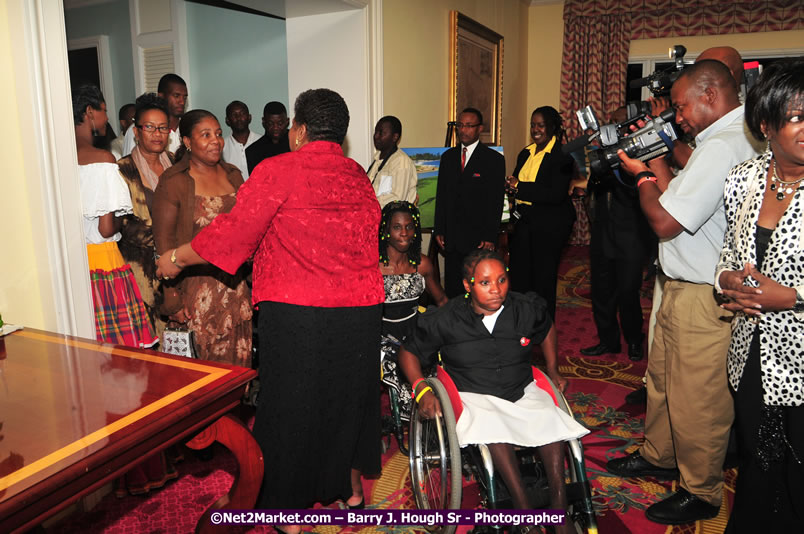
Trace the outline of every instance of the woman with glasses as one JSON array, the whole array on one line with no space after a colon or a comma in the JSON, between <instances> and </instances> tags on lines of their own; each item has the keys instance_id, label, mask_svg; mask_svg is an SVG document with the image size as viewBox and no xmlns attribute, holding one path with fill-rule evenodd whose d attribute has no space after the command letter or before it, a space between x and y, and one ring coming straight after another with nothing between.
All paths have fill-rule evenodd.
<instances>
[{"instance_id":1,"label":"woman with glasses","mask_svg":"<svg viewBox=\"0 0 804 534\"><path fill-rule=\"evenodd\" d=\"M132 201L133 213L123 219L122 238L118 245L124 258L131 266L149 315L157 331L157 335L161 335L165 325L164 321L157 312L157 295L159 295L159 282L157 278L153 259L154 247L151 212L155 190L161 174L173 164L173 156L167 150L169 132L167 106L166 101L154 93L147 93L137 98L135 105L134 126L135 147L129 155L118 160L119 169L128 186Z\"/></svg>"}]
</instances>

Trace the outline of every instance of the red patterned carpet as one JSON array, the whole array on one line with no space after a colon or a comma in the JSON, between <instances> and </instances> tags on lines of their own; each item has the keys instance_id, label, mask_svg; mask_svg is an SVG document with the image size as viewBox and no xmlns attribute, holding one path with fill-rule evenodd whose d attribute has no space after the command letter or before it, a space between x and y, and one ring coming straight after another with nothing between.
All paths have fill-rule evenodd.
<instances>
[{"instance_id":1,"label":"red patterned carpet","mask_svg":"<svg viewBox=\"0 0 804 534\"><path fill-rule=\"evenodd\" d=\"M679 527L662 526L644 519L644 509L673 491L672 483L650 479L622 479L607 474L604 465L607 460L631 452L638 447L642 434L645 407L627 405L624 400L626 394L640 386L646 363L630 361L625 354L607 358L586 358L579 355L579 349L597 342L591 311L588 260L588 247L569 247L562 263L559 285L559 308L557 319L561 372L571 379L567 396L578 420L593 431L583 439L588 475L591 480L600 533L608 534L720 534L725 527L736 475L735 469L728 472L723 506L717 519ZM205 508L226 492L232 482L236 467L233 457L224 448L216 448L213 462L199 462L191 452L185 454L186 460L178 465L180 477L149 497L127 497L120 500L109 494L92 511L75 516L52 528L54 532L121 533L146 533L159 534L192 532L197 519ZM407 457L392 448L384 456L382 474L379 479L365 482L370 509L413 508ZM304 531L325 534L340 532L368 534L375 532L416 532L421 530L405 528L338 527L308 526ZM463 507L474 508L477 503L476 489L468 481L465 486ZM652 289L652 279L643 286L643 306L647 317ZM270 527L264 527L250 532L274 532Z\"/></svg>"}]
</instances>

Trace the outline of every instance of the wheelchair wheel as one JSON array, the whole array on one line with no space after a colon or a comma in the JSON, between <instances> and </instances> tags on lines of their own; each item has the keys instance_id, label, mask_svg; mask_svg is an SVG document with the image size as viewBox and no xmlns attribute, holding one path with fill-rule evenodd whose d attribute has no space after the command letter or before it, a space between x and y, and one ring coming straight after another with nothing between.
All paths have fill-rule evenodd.
<instances>
[{"instance_id":1,"label":"wheelchair wheel","mask_svg":"<svg viewBox=\"0 0 804 534\"><path fill-rule=\"evenodd\" d=\"M440 381L430 377L427 381L441 405L442 416L431 419L424 419L419 416L418 410L414 409L411 418L409 446L410 450L409 460L414 495L418 509L456 509L460 508L462 487L461 472L461 456L455 429L455 418L447 393ZM456 525L446 525L434 527L428 527L428 531L449 534L456 530Z\"/></svg>"},{"instance_id":2,"label":"wheelchair wheel","mask_svg":"<svg viewBox=\"0 0 804 534\"><path fill-rule=\"evenodd\" d=\"M567 488L568 499L570 503L567 510L567 520L572 522L577 532L581 533L590 532L597 532L597 523L592 500L591 490L587 475L582 443L580 439L572 439L566 442L566 450L565 454L570 482ZM567 400L561 392L553 386L558 396L558 401L559 408L572 417L574 415Z\"/></svg>"}]
</instances>

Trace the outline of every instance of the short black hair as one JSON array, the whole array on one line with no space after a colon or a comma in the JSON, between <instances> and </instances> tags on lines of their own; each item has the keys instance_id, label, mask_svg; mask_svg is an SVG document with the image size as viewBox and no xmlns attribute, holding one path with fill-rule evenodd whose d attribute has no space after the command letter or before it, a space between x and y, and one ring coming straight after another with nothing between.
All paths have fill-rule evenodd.
<instances>
[{"instance_id":1,"label":"short black hair","mask_svg":"<svg viewBox=\"0 0 804 534\"><path fill-rule=\"evenodd\" d=\"M532 112L531 117L537 113L541 115L545 122L548 137L556 136L557 140L560 142L566 137L563 125L563 120L559 112L551 106L542 106L537 108Z\"/></svg>"},{"instance_id":2,"label":"short black hair","mask_svg":"<svg viewBox=\"0 0 804 534\"><path fill-rule=\"evenodd\" d=\"M477 109L472 107L467 107L461 111L461 114L466 113L472 113L476 115L479 124L483 124L483 116L481 112Z\"/></svg>"},{"instance_id":3,"label":"short black hair","mask_svg":"<svg viewBox=\"0 0 804 534\"><path fill-rule=\"evenodd\" d=\"M170 85L175 84L181 85L186 87L187 85L183 78L174 73L169 73L162 76L159 81L157 91L159 93L164 94L167 92Z\"/></svg>"},{"instance_id":4,"label":"short black hair","mask_svg":"<svg viewBox=\"0 0 804 534\"><path fill-rule=\"evenodd\" d=\"M751 133L759 140L765 140L767 136L762 131L763 122L768 131L777 131L782 128L787 120L787 114L794 106L801 110L804 105L804 57L779 59L766 67L759 79L757 84L752 87L747 96L745 104L745 119Z\"/></svg>"},{"instance_id":5,"label":"short black hair","mask_svg":"<svg viewBox=\"0 0 804 534\"><path fill-rule=\"evenodd\" d=\"M420 213L417 207L411 203L406 201L395 201L387 204L382 211L382 216L379 234L379 248L380 260L384 265L388 265L389 261L387 253L388 243L390 236L390 226L392 218L395 214L400 212L410 214L415 226L414 235L407 252L408 260L411 265L419 265L421 262L421 252L422 232L420 218Z\"/></svg>"},{"instance_id":6,"label":"short black hair","mask_svg":"<svg viewBox=\"0 0 804 534\"><path fill-rule=\"evenodd\" d=\"M287 110L284 104L280 102L276 101L272 101L267 103L264 107L263 114L264 117L268 117L270 115L283 115L287 116Z\"/></svg>"},{"instance_id":7,"label":"short black hair","mask_svg":"<svg viewBox=\"0 0 804 534\"><path fill-rule=\"evenodd\" d=\"M130 103L123 105L119 110L118 114L118 118L119 120L123 120L128 110L136 107L134 103Z\"/></svg>"},{"instance_id":8,"label":"short black hair","mask_svg":"<svg viewBox=\"0 0 804 534\"><path fill-rule=\"evenodd\" d=\"M504 268L506 267L505 262L500 253L495 250L491 250L482 248L475 249L465 256L462 266L462 278L470 282L473 277L476 267L481 261L488 260L494 260L499 262Z\"/></svg>"},{"instance_id":9,"label":"short black hair","mask_svg":"<svg viewBox=\"0 0 804 534\"><path fill-rule=\"evenodd\" d=\"M231 111L234 107L241 106L245 109L247 115L249 111L248 107L244 102L236 100L234 100L227 105L225 109L225 115L228 117Z\"/></svg>"},{"instance_id":10,"label":"short black hair","mask_svg":"<svg viewBox=\"0 0 804 534\"><path fill-rule=\"evenodd\" d=\"M101 110L101 106L105 101L102 92L97 86L89 84L83 84L72 90L72 99L74 122L75 126L82 124L84 115L88 106L96 110Z\"/></svg>"},{"instance_id":11,"label":"short black hair","mask_svg":"<svg viewBox=\"0 0 804 534\"><path fill-rule=\"evenodd\" d=\"M390 127L392 134L397 134L401 136L402 132L402 127L401 122L398 118L394 116L389 115L383 117L378 120L377 124L388 123Z\"/></svg>"},{"instance_id":12,"label":"short black hair","mask_svg":"<svg viewBox=\"0 0 804 534\"><path fill-rule=\"evenodd\" d=\"M344 100L337 92L325 88L306 90L297 97L294 108L294 121L298 124L305 124L307 131L307 137L309 141L329 141L342 144L347 132L350 118L348 108Z\"/></svg>"},{"instance_id":13,"label":"short black hair","mask_svg":"<svg viewBox=\"0 0 804 534\"><path fill-rule=\"evenodd\" d=\"M684 68L676 81L687 78L691 86L695 86L700 95L706 89L713 86L731 91L735 97L738 95L739 90L732 74L728 67L720 61L712 59L705 59L697 62Z\"/></svg>"},{"instance_id":14,"label":"short black hair","mask_svg":"<svg viewBox=\"0 0 804 534\"><path fill-rule=\"evenodd\" d=\"M155 93L145 93L136 99L134 120L135 124L138 124L142 114L150 110L158 110L163 112L168 118L169 116L166 100Z\"/></svg>"}]
</instances>

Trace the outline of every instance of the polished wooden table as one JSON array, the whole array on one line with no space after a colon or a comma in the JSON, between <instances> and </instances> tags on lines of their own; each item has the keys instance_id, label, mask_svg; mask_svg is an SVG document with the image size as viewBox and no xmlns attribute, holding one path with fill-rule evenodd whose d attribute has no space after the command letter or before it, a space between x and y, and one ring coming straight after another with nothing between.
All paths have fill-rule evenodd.
<instances>
[{"instance_id":1,"label":"polished wooden table","mask_svg":"<svg viewBox=\"0 0 804 534\"><path fill-rule=\"evenodd\" d=\"M231 491L211 506L199 520L196 531L213 530L208 518L211 508L253 508L263 475L262 453L248 430L227 412L238 405L248 382L257 375L253 370L205 361L171 356L160 353L105 344L99 342L25 328L0 339L0 532L24 531L51 516L120 475L146 457L175 443L192 438L188 446L201 449L216 440L234 452L240 468Z\"/></svg>"}]
</instances>

